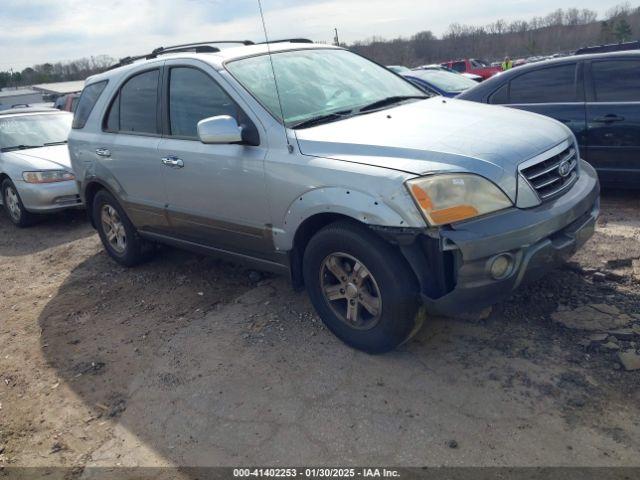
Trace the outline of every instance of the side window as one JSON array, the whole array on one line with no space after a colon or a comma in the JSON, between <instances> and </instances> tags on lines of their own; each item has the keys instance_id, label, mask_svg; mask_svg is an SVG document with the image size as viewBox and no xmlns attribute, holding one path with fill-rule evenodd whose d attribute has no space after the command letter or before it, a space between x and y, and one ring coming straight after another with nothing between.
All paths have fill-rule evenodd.
<instances>
[{"instance_id":1,"label":"side window","mask_svg":"<svg viewBox=\"0 0 640 480\"><path fill-rule=\"evenodd\" d=\"M614 61L600 61L592 63L592 75L595 92L595 97L597 102L633 102L640 101L640 61L636 60L616 60Z\"/></svg>"},{"instance_id":2,"label":"side window","mask_svg":"<svg viewBox=\"0 0 640 480\"><path fill-rule=\"evenodd\" d=\"M111 132L115 132L119 131L120 127L120 93L118 93L112 102L110 107L109 112L104 122L104 130Z\"/></svg>"},{"instance_id":3,"label":"side window","mask_svg":"<svg viewBox=\"0 0 640 480\"><path fill-rule=\"evenodd\" d=\"M465 72L466 70L466 63L464 62L453 62L452 65L452 69L458 72Z\"/></svg>"},{"instance_id":4,"label":"side window","mask_svg":"<svg viewBox=\"0 0 640 480\"><path fill-rule=\"evenodd\" d=\"M573 102L577 101L576 92L576 64L570 64L536 70L519 76L513 79L510 84L510 104L541 103L550 103Z\"/></svg>"},{"instance_id":5,"label":"side window","mask_svg":"<svg viewBox=\"0 0 640 480\"><path fill-rule=\"evenodd\" d=\"M158 92L159 70L152 70L137 75L129 79L122 87L109 113L108 122L112 120L112 116L116 116L113 110L114 105L118 104L119 116L119 126L118 131L127 132L152 133L158 133L157 117L158 103Z\"/></svg>"},{"instance_id":6,"label":"side window","mask_svg":"<svg viewBox=\"0 0 640 480\"><path fill-rule=\"evenodd\" d=\"M185 67L171 68L169 84L169 117L171 134L177 136L197 138L197 123L204 118L222 115L228 115L233 117L241 124L242 120L239 116L239 109L233 101L218 84L218 83L205 73L197 69Z\"/></svg>"},{"instance_id":7,"label":"side window","mask_svg":"<svg viewBox=\"0 0 640 480\"><path fill-rule=\"evenodd\" d=\"M495 91L489 96L489 104L496 104L500 105L509 103L508 92L508 83L505 83Z\"/></svg>"},{"instance_id":8,"label":"side window","mask_svg":"<svg viewBox=\"0 0 640 480\"><path fill-rule=\"evenodd\" d=\"M83 129L92 110L107 84L107 81L101 81L89 85L84 88L78 102L78 106L73 119L72 128L75 129Z\"/></svg>"}]
</instances>

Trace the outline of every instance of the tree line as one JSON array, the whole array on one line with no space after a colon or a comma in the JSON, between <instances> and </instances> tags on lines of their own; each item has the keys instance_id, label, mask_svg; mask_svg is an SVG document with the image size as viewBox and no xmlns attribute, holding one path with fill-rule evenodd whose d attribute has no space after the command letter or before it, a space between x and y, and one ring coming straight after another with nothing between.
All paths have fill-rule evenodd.
<instances>
[{"instance_id":1,"label":"tree line","mask_svg":"<svg viewBox=\"0 0 640 480\"><path fill-rule=\"evenodd\" d=\"M83 80L87 77L103 71L115 63L114 59L106 55L99 55L67 62L47 63L36 65L32 67L28 67L21 71L0 71L0 88L26 86L43 83Z\"/></svg>"},{"instance_id":2,"label":"tree line","mask_svg":"<svg viewBox=\"0 0 640 480\"><path fill-rule=\"evenodd\" d=\"M535 17L529 20L517 20L510 22L500 19L488 25L478 26L451 24L446 32L440 37L427 30L417 33L409 38L386 39L375 37L346 46L356 52L384 64L400 64L411 66L433 63L459 58L477 58L495 60L508 56L512 58L526 57L572 51L583 46L627 41L633 39L640 39L640 7L633 8L628 2L614 7L607 12L603 20L599 20L596 11L575 8L559 9L542 17ZM82 80L91 75L102 72L116 61L105 54L67 62L45 63L26 68L21 71L0 71L0 88L11 86L25 86L43 83Z\"/></svg>"},{"instance_id":3,"label":"tree line","mask_svg":"<svg viewBox=\"0 0 640 480\"><path fill-rule=\"evenodd\" d=\"M398 64L414 66L462 58L477 58L489 60L500 60L506 56L516 58L572 52L581 47L602 44L623 42L640 38L640 7L633 8L628 2L614 7L607 12L604 19L599 20L597 12L587 9L559 9L542 17L535 17L529 20L517 20L510 22L499 20L485 26L472 26L453 23L440 38L427 30L406 38L385 39L376 37L347 46L352 50L382 64Z\"/></svg>"}]
</instances>

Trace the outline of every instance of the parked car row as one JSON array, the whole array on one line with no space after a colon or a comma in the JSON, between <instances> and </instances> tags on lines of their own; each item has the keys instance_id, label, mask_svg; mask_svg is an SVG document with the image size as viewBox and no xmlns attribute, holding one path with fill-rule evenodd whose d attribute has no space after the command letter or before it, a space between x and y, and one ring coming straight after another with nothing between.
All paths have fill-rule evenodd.
<instances>
[{"instance_id":1,"label":"parked car row","mask_svg":"<svg viewBox=\"0 0 640 480\"><path fill-rule=\"evenodd\" d=\"M55 165L43 166L45 143L64 142L53 134L49 142L27 136L28 129L15 119L67 115L55 112L17 112L0 137L2 154L27 163L3 174L13 187L4 203L10 209L17 204L30 211L21 189L37 184L73 185L76 205L83 202L109 256L122 265L133 266L149 258L154 243L164 243L204 253L223 256L289 275L295 288L305 288L325 325L348 345L372 353L387 352L409 339L419 328L426 314L454 314L494 304L526 281L538 278L581 246L592 235L599 210L599 180L594 168L583 160L586 144L572 132L572 121L561 123L545 116L481 103L510 104L530 66L503 73L479 84L460 75L438 69L393 72L342 48L294 40L263 45L241 42L241 46L220 49L217 45L195 44L155 50L88 79L77 106L68 145L72 169L59 158ZM580 108L580 98L590 87L602 105L614 106L594 85L601 83L595 57L581 56L570 77L564 69L550 85L536 77L525 79L533 90L529 95L576 94L569 107ZM453 95L465 87L487 94L477 103L432 94ZM615 79L619 88L630 86L626 72ZM619 123L605 111L599 113L611 125ZM562 82L573 77L572 88Z\"/></svg>"},{"instance_id":2,"label":"parked car row","mask_svg":"<svg viewBox=\"0 0 640 480\"><path fill-rule=\"evenodd\" d=\"M0 179L1 199L10 220L17 226L24 227L33 223L36 214L52 212L82 205L70 163L67 142L72 120L72 114L49 108L26 107L0 111Z\"/></svg>"},{"instance_id":3,"label":"parked car row","mask_svg":"<svg viewBox=\"0 0 640 480\"><path fill-rule=\"evenodd\" d=\"M609 53L570 56L524 66L503 73L459 95L460 99L496 105L504 105L541 114L555 119L569 127L577 138L582 157L595 167L603 184L636 188L640 187L640 50Z\"/></svg>"}]
</instances>

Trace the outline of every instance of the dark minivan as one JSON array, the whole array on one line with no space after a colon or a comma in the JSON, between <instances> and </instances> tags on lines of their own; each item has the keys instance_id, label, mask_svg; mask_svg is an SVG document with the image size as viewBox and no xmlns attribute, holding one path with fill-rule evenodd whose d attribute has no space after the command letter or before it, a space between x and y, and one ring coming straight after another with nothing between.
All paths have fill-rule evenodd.
<instances>
[{"instance_id":1,"label":"dark minivan","mask_svg":"<svg viewBox=\"0 0 640 480\"><path fill-rule=\"evenodd\" d=\"M582 157L595 167L603 185L640 188L640 50L632 51L574 56L527 65L502 73L461 94L456 98L473 101L513 107L549 116L567 125L574 133L580 145Z\"/></svg>"}]
</instances>

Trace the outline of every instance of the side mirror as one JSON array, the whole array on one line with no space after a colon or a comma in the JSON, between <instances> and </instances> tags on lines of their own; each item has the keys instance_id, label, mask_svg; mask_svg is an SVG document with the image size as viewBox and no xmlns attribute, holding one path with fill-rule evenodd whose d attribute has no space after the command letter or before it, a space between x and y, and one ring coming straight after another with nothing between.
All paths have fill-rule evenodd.
<instances>
[{"instance_id":1,"label":"side mirror","mask_svg":"<svg viewBox=\"0 0 640 480\"><path fill-rule=\"evenodd\" d=\"M239 143L243 141L242 129L233 117L226 115L221 115L200 120L197 125L198 136L201 142L205 144L222 144Z\"/></svg>"}]
</instances>

